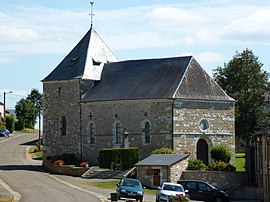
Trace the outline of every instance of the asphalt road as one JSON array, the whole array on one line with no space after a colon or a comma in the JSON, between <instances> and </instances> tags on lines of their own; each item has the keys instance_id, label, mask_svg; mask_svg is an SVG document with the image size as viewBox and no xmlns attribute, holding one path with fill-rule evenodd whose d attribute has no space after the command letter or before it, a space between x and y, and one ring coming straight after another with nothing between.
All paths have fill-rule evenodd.
<instances>
[{"instance_id":1,"label":"asphalt road","mask_svg":"<svg viewBox=\"0 0 270 202\"><path fill-rule=\"evenodd\" d=\"M90 193L70 186L52 177L47 173L42 171L41 165L41 161L32 160L26 158L26 149L33 140L37 139L38 135L36 134L21 134L17 136L12 135L10 138L0 138L0 177L4 182L10 186L12 190L19 193L18 197L20 198L19 202L46 202L50 201L65 202L85 201L96 202L102 202L101 198Z\"/></svg>"}]
</instances>

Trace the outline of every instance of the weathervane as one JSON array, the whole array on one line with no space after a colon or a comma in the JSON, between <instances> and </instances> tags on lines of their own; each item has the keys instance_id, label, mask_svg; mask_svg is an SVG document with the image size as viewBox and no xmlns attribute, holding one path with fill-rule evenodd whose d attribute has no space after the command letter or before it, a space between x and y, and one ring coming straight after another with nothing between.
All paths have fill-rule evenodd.
<instances>
[{"instance_id":1,"label":"weathervane","mask_svg":"<svg viewBox=\"0 0 270 202\"><path fill-rule=\"evenodd\" d=\"M92 1L91 3L90 1L91 7L91 14L90 12L91 18L91 28L93 25L93 15L94 17L93 11L93 7L94 1Z\"/></svg>"}]
</instances>

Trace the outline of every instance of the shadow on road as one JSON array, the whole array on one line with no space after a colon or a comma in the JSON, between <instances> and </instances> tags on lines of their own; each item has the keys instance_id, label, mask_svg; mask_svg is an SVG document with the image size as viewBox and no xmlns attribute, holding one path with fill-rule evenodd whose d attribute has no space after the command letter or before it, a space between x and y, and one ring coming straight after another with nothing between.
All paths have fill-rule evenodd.
<instances>
[{"instance_id":1,"label":"shadow on road","mask_svg":"<svg viewBox=\"0 0 270 202\"><path fill-rule=\"evenodd\" d=\"M48 172L46 168L41 165L1 165L0 168L0 170L15 170L13 171L20 170L30 171L41 172Z\"/></svg>"},{"instance_id":2,"label":"shadow on road","mask_svg":"<svg viewBox=\"0 0 270 202\"><path fill-rule=\"evenodd\" d=\"M36 142L38 142L38 139L36 139L34 140L20 144L20 145L29 146L36 145Z\"/></svg>"}]
</instances>

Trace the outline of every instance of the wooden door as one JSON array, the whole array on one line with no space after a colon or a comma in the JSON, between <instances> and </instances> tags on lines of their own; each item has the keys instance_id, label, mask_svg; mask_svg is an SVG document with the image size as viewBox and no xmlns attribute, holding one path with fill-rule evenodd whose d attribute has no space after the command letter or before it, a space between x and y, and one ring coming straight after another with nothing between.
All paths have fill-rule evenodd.
<instances>
[{"instance_id":1,"label":"wooden door","mask_svg":"<svg viewBox=\"0 0 270 202\"><path fill-rule=\"evenodd\" d=\"M207 142L204 139L200 139L197 144L197 159L202 160L205 165L208 165L208 146Z\"/></svg>"}]
</instances>

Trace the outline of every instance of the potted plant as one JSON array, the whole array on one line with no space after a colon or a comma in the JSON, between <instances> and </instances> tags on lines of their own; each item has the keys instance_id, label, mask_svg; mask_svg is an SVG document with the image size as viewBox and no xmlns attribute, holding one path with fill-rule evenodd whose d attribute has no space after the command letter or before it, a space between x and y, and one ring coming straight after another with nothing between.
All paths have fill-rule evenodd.
<instances>
[{"instance_id":1,"label":"potted plant","mask_svg":"<svg viewBox=\"0 0 270 202\"><path fill-rule=\"evenodd\" d=\"M58 165L63 165L64 163L64 161L60 159L59 159L55 161L55 164Z\"/></svg>"},{"instance_id":2,"label":"potted plant","mask_svg":"<svg viewBox=\"0 0 270 202\"><path fill-rule=\"evenodd\" d=\"M88 167L89 165L87 161L83 162L81 162L80 165L82 167Z\"/></svg>"}]
</instances>

